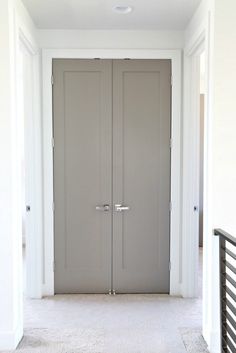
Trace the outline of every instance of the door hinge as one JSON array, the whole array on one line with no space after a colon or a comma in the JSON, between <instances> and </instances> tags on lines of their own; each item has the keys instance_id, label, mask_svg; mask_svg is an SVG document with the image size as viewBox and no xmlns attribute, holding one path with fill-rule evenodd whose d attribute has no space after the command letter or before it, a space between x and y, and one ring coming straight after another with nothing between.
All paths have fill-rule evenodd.
<instances>
[{"instance_id":1,"label":"door hinge","mask_svg":"<svg viewBox=\"0 0 236 353\"><path fill-rule=\"evenodd\" d=\"M169 210L171 213L172 209L172 202L170 200L169 205Z\"/></svg>"},{"instance_id":2,"label":"door hinge","mask_svg":"<svg viewBox=\"0 0 236 353\"><path fill-rule=\"evenodd\" d=\"M54 79L52 74L51 76L51 85L55 84L54 83Z\"/></svg>"},{"instance_id":3,"label":"door hinge","mask_svg":"<svg viewBox=\"0 0 236 353\"><path fill-rule=\"evenodd\" d=\"M171 271L171 262L169 262L169 271Z\"/></svg>"},{"instance_id":4,"label":"door hinge","mask_svg":"<svg viewBox=\"0 0 236 353\"><path fill-rule=\"evenodd\" d=\"M52 206L53 213L55 210L55 203L53 201Z\"/></svg>"},{"instance_id":5,"label":"door hinge","mask_svg":"<svg viewBox=\"0 0 236 353\"><path fill-rule=\"evenodd\" d=\"M170 148L174 147L173 146L173 140L174 139L170 138Z\"/></svg>"},{"instance_id":6,"label":"door hinge","mask_svg":"<svg viewBox=\"0 0 236 353\"><path fill-rule=\"evenodd\" d=\"M171 87L173 84L173 75L171 75Z\"/></svg>"},{"instance_id":7,"label":"door hinge","mask_svg":"<svg viewBox=\"0 0 236 353\"><path fill-rule=\"evenodd\" d=\"M55 143L53 136L51 140L52 148L54 148L55 144Z\"/></svg>"},{"instance_id":8,"label":"door hinge","mask_svg":"<svg viewBox=\"0 0 236 353\"><path fill-rule=\"evenodd\" d=\"M53 272L55 272L56 264L54 260L53 265Z\"/></svg>"}]
</instances>

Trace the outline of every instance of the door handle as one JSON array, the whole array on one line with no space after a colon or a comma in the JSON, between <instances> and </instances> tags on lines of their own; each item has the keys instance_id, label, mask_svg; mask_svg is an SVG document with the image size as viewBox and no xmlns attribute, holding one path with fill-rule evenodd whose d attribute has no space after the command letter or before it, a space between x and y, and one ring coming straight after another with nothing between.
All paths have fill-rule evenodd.
<instances>
[{"instance_id":1,"label":"door handle","mask_svg":"<svg viewBox=\"0 0 236 353\"><path fill-rule=\"evenodd\" d=\"M130 207L129 206L125 206L120 204L115 204L115 211L120 212L130 210Z\"/></svg>"},{"instance_id":2,"label":"door handle","mask_svg":"<svg viewBox=\"0 0 236 353\"><path fill-rule=\"evenodd\" d=\"M100 205L96 206L96 210L99 211L108 212L110 210L110 206L107 204L103 204L105 205Z\"/></svg>"}]
</instances>

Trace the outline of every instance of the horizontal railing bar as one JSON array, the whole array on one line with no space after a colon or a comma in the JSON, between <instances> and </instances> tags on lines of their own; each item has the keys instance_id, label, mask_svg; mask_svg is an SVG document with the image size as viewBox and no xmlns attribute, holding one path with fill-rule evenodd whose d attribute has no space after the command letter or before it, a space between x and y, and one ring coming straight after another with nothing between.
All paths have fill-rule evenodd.
<instances>
[{"instance_id":1,"label":"horizontal railing bar","mask_svg":"<svg viewBox=\"0 0 236 353\"><path fill-rule=\"evenodd\" d=\"M224 299L222 299L222 303L233 312L233 313L236 317L236 307L226 298Z\"/></svg>"},{"instance_id":2,"label":"horizontal railing bar","mask_svg":"<svg viewBox=\"0 0 236 353\"><path fill-rule=\"evenodd\" d=\"M236 260L236 254L235 254L227 248L226 247L222 247L220 248L224 251L235 260Z\"/></svg>"},{"instance_id":3,"label":"horizontal railing bar","mask_svg":"<svg viewBox=\"0 0 236 353\"><path fill-rule=\"evenodd\" d=\"M224 329L230 337L235 344L236 341L236 335L231 328L228 323L223 323L222 325L222 329ZM224 333L223 336L225 336ZM235 349L236 351L236 346Z\"/></svg>"},{"instance_id":4,"label":"horizontal railing bar","mask_svg":"<svg viewBox=\"0 0 236 353\"><path fill-rule=\"evenodd\" d=\"M222 335L222 337L223 345L222 343L223 349L227 349L227 345L228 345L226 341Z\"/></svg>"},{"instance_id":5,"label":"horizontal railing bar","mask_svg":"<svg viewBox=\"0 0 236 353\"><path fill-rule=\"evenodd\" d=\"M232 265L226 260L222 260L223 264L227 267L235 274L236 274L236 268Z\"/></svg>"},{"instance_id":6,"label":"horizontal railing bar","mask_svg":"<svg viewBox=\"0 0 236 353\"><path fill-rule=\"evenodd\" d=\"M229 294L232 299L236 302L236 296L226 285L222 285L222 290L226 292L228 294Z\"/></svg>"},{"instance_id":7,"label":"horizontal railing bar","mask_svg":"<svg viewBox=\"0 0 236 353\"><path fill-rule=\"evenodd\" d=\"M222 312L223 318L226 320L224 321L226 324L227 320L228 320L233 327L234 330L236 330L236 322L229 313L228 311L224 312L224 311Z\"/></svg>"},{"instance_id":8,"label":"horizontal railing bar","mask_svg":"<svg viewBox=\"0 0 236 353\"><path fill-rule=\"evenodd\" d=\"M232 342L228 336L224 337L222 335L222 339L224 346L225 344L224 351L226 348L228 352L228 346L232 352L232 353L236 353L236 350Z\"/></svg>"},{"instance_id":9,"label":"horizontal railing bar","mask_svg":"<svg viewBox=\"0 0 236 353\"><path fill-rule=\"evenodd\" d=\"M236 289L236 281L234 281L230 275L226 273L222 273L222 278L225 283L226 280L230 282L232 286L234 286Z\"/></svg>"},{"instance_id":10,"label":"horizontal railing bar","mask_svg":"<svg viewBox=\"0 0 236 353\"><path fill-rule=\"evenodd\" d=\"M236 238L230 234L221 229L214 229L214 235L220 237L219 247L220 263L220 273L221 313L221 353L236 353L236 318L235 320L236 312L236 295L230 287L236 289L236 281L232 275L232 274L236 275L236 267L231 262L227 255L232 259L236 261L236 252L230 250L227 246L227 242L234 246L234 250L236 247ZM228 273L231 271L232 273Z\"/></svg>"},{"instance_id":11,"label":"horizontal railing bar","mask_svg":"<svg viewBox=\"0 0 236 353\"><path fill-rule=\"evenodd\" d=\"M233 245L236 246L236 238L231 235L230 234L226 232L221 229L215 229L214 231L214 235L222 237L224 239L229 242Z\"/></svg>"},{"instance_id":12,"label":"horizontal railing bar","mask_svg":"<svg viewBox=\"0 0 236 353\"><path fill-rule=\"evenodd\" d=\"M229 348L225 347L226 348L221 348L224 350L221 352L226 353L232 353L232 352Z\"/></svg>"}]
</instances>

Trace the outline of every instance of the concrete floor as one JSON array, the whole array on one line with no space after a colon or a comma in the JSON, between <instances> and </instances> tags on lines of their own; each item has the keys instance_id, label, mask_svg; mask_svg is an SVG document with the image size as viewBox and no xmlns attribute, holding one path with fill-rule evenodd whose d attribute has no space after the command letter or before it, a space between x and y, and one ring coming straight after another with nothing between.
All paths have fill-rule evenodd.
<instances>
[{"instance_id":1,"label":"concrete floor","mask_svg":"<svg viewBox=\"0 0 236 353\"><path fill-rule=\"evenodd\" d=\"M180 332L182 328L200 328L202 315L201 287L202 261L201 251L200 253L199 280L199 299L186 299L171 297L163 295L118 295L114 296L104 295L59 295L41 300L25 300L25 315L24 317L26 329L44 328L58 332L67 332L64 330L79 330L83 332L89 332L91 338L96 338L96 350L90 352L123 353L186 353ZM86 346L86 338L84 343Z\"/></svg>"}]
</instances>

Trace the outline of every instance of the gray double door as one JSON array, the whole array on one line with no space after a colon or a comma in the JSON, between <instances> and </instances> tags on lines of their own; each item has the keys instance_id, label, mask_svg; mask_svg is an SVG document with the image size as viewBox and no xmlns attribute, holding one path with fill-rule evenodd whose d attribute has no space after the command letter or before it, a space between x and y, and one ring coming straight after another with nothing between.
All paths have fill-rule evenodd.
<instances>
[{"instance_id":1,"label":"gray double door","mask_svg":"<svg viewBox=\"0 0 236 353\"><path fill-rule=\"evenodd\" d=\"M53 62L54 167L54 187L55 275L55 293L107 293L112 290L118 293L169 293L169 240L170 164L171 70L170 60L90 60L56 59Z\"/></svg>"}]
</instances>

